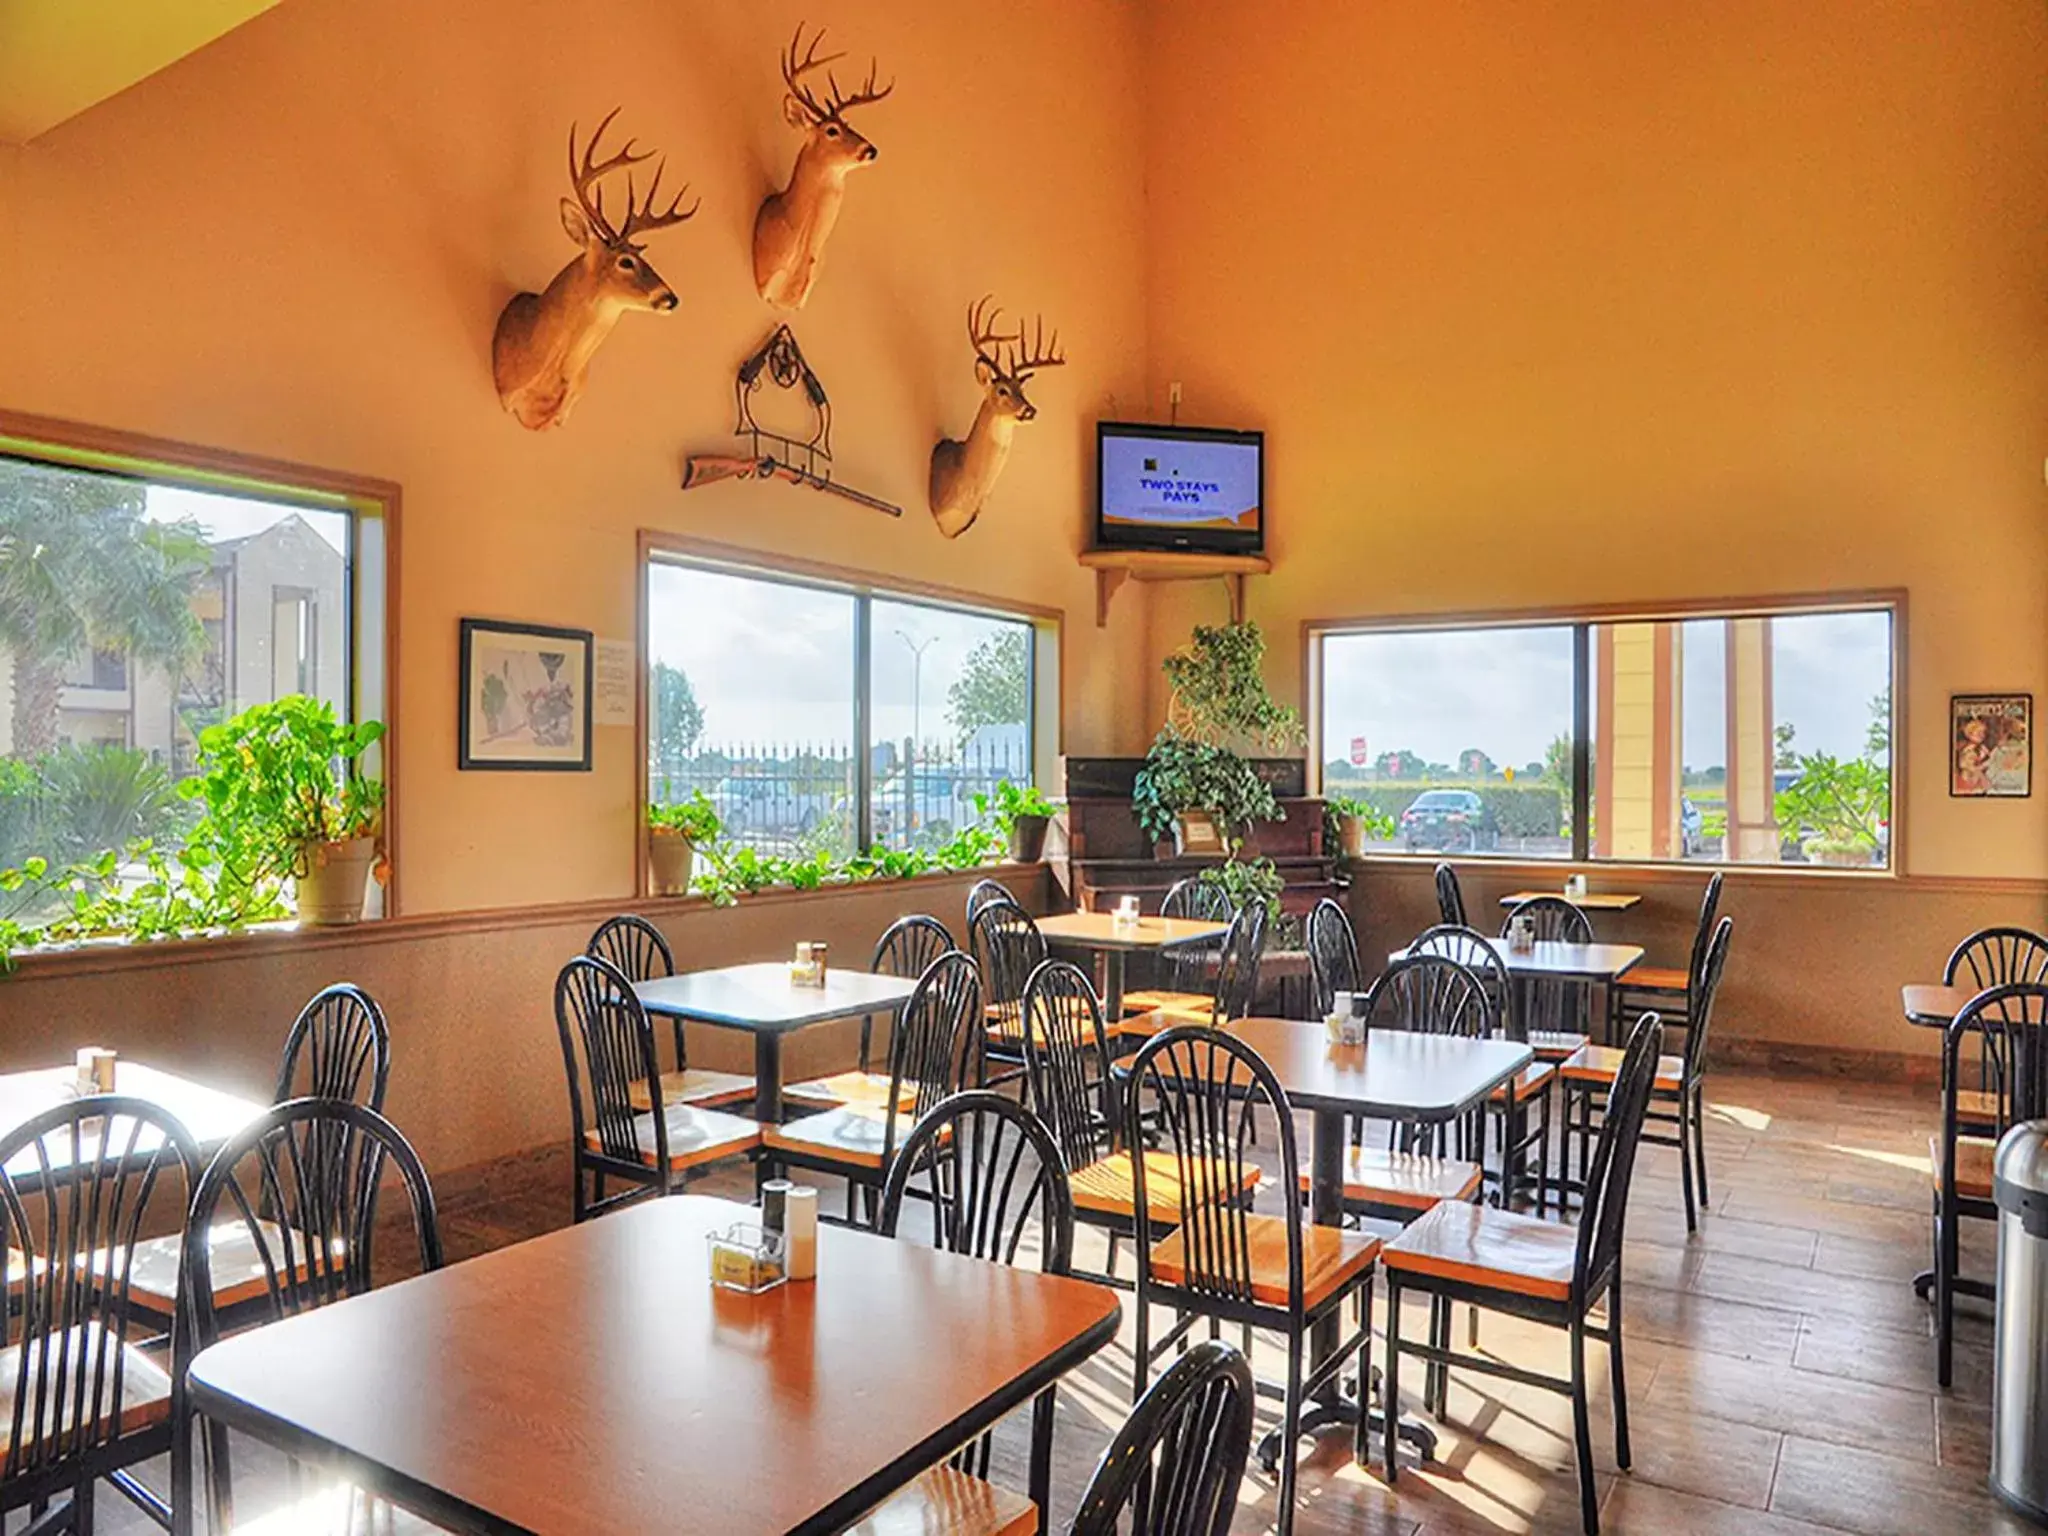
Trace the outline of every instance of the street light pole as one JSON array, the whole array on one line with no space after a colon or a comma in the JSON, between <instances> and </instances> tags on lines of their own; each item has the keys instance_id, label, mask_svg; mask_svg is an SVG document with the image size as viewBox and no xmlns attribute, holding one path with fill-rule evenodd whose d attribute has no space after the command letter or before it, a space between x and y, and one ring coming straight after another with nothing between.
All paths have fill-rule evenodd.
<instances>
[{"instance_id":1,"label":"street light pole","mask_svg":"<svg viewBox=\"0 0 2048 1536\"><path fill-rule=\"evenodd\" d=\"M918 753L921 746L920 727L921 699L921 664L923 652L936 642L937 636L928 636L921 642L916 642L901 628L894 632L911 652L913 660L913 693L912 708L913 716L911 740L911 768L913 778Z\"/></svg>"}]
</instances>

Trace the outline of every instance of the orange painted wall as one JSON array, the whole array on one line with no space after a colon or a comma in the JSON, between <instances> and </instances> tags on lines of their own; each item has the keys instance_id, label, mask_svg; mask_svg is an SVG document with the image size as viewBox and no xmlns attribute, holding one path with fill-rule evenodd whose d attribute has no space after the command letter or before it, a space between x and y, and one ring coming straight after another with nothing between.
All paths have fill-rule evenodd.
<instances>
[{"instance_id":1,"label":"orange painted wall","mask_svg":"<svg viewBox=\"0 0 2048 1536\"><path fill-rule=\"evenodd\" d=\"M631 890L637 795L630 728L600 730L592 775L456 773L456 621L469 614L567 624L630 639L636 614L635 529L652 526L1066 609L1065 738L1075 751L1139 748L1143 723L1115 705L1142 660L1144 600L1126 597L1107 632L1094 629L1092 579L1075 565L1093 482L1091 422L1143 388L1138 11L1096 0L1032 0L995 11L913 3L732 5L655 0L295 0L21 150L0 150L0 406L383 477L404 486L398 862L412 913L624 895ZM776 319L752 291L749 238L757 203L788 170L798 138L782 121L777 56L800 14L897 78L896 94L860 118L883 157L856 179L799 337L832 393L842 477L907 506L901 523L784 486L677 490L682 454L729 445L733 369ZM695 223L652 236L649 256L684 298L676 316L626 316L595 363L588 392L565 430L532 436L500 412L488 371L491 327L512 291L542 286L572 251L558 227L566 129L620 104L622 127L663 151L704 197ZM963 311L985 289L1059 322L1072 362L1033 384L1039 419L1021 433L1005 479L977 527L949 545L924 510L927 454L940 431L963 432L977 404Z\"/></svg>"},{"instance_id":2,"label":"orange painted wall","mask_svg":"<svg viewBox=\"0 0 2048 1536\"><path fill-rule=\"evenodd\" d=\"M2032 0L1872 5L1863 0L1732 0L1712 6L1295 0L1284 11L1209 0L1159 0L1147 13L1148 302L1152 400L1184 382L1183 420L1267 426L1274 575L1251 582L1250 614L1268 628L1280 690L1296 688L1302 619L1883 587L1910 591L1905 868L1915 875L2048 876L2048 781L2031 802L1951 802L1943 775L1948 694L2028 688L2048 707L2048 93L2048 14ZM1223 610L1213 589L1161 589L1150 615L1155 656Z\"/></svg>"}]
</instances>

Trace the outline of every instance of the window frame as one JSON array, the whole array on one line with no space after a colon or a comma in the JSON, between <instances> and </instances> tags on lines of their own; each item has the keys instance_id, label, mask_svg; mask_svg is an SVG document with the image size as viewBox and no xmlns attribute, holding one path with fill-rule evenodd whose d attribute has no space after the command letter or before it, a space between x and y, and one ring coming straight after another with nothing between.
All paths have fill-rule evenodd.
<instances>
[{"instance_id":1,"label":"window frame","mask_svg":"<svg viewBox=\"0 0 2048 1536\"><path fill-rule=\"evenodd\" d=\"M637 651L635 722L635 889L644 897L651 893L644 829L648 804L650 622L649 568L663 564L847 595L854 599L854 631L852 639L854 796L856 807L856 847L869 848L873 797L871 702L872 607L875 601L943 609L1026 625L1031 635L1028 738L1033 783L1053 783L1064 742L1065 614L1061 608L687 536L642 528L636 557Z\"/></svg>"},{"instance_id":2,"label":"window frame","mask_svg":"<svg viewBox=\"0 0 2048 1536\"><path fill-rule=\"evenodd\" d=\"M351 720L380 719L387 729L374 751L374 767L386 786L383 840L389 856L385 883L373 889L364 922L381 921L402 913L399 820L398 642L402 491L394 481L0 408L0 455L63 469L79 470L350 516L349 551L343 591L349 626L344 685ZM187 942L211 943L235 935L190 935ZM374 637L378 652L366 656L365 642Z\"/></svg>"},{"instance_id":3,"label":"window frame","mask_svg":"<svg viewBox=\"0 0 2048 1536\"><path fill-rule=\"evenodd\" d=\"M1904 588L1874 588L1736 598L1693 598L1644 603L1589 604L1397 615L1366 615L1304 620L1301 626L1303 716L1308 725L1310 783L1320 795L1327 756L1323 704L1323 639L1335 636L1382 633L1561 627L1572 630L1574 659L1573 719L1572 850L1568 858L1536 860L1488 857L1481 861L1487 868L1606 871L1731 870L1751 874L1854 879L1897 879L1905 873L1908 842L1905 809L1908 796L1908 698L1907 694L1908 594ZM1596 628L1616 624L1714 619L1777 618L1881 611L1890 617L1891 783L1890 835L1886 865L1867 869L1820 865L1672 859L1598 858L1591 856L1589 828L1594 762L1593 639ZM1440 852L1369 852L1367 860L1406 864L1441 862Z\"/></svg>"}]
</instances>

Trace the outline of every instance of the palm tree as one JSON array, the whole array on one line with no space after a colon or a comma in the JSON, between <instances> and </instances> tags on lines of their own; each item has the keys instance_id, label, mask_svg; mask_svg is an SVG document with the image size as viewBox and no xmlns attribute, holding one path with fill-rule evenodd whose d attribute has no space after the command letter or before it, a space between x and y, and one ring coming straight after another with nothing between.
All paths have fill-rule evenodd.
<instances>
[{"instance_id":1,"label":"palm tree","mask_svg":"<svg viewBox=\"0 0 2048 1536\"><path fill-rule=\"evenodd\" d=\"M56 748L63 674L66 664L90 649L117 651L177 674L201 655L206 638L190 601L211 560L202 529L194 521L150 522L145 517L145 488L138 483L102 474L67 470L0 458L0 647L13 655L12 750L17 757L35 759Z\"/></svg>"}]
</instances>

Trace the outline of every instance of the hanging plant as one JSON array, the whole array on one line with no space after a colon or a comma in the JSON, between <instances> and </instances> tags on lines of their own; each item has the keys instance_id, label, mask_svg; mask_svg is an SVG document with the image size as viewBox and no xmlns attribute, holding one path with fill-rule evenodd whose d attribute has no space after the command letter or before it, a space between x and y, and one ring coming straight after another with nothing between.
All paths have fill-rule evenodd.
<instances>
[{"instance_id":1,"label":"hanging plant","mask_svg":"<svg viewBox=\"0 0 2048 1536\"><path fill-rule=\"evenodd\" d=\"M1272 699L1263 677L1265 639L1257 624L1247 622L1218 626L1195 626L1190 642L1164 659L1162 667L1171 689L1165 729L1175 735L1214 746L1275 753L1302 747L1306 739L1299 712Z\"/></svg>"}]
</instances>

